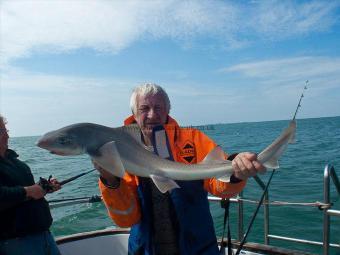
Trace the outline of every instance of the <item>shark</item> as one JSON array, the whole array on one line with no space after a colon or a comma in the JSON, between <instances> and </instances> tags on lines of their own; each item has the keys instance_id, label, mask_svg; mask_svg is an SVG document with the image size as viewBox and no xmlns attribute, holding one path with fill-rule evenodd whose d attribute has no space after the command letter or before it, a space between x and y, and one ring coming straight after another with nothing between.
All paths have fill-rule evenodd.
<instances>
[{"instance_id":1,"label":"shark","mask_svg":"<svg viewBox=\"0 0 340 255\"><path fill-rule=\"evenodd\" d=\"M197 164L186 164L172 161L163 158L148 150L141 139L141 132L139 128L136 124L114 128L92 123L76 123L47 133L38 140L37 145L41 148L45 149L54 154L64 156L73 155L88 154L94 162L110 173L118 177L123 178L126 172L141 177L150 177L158 189L163 193L178 187L176 180L188 181L191 180L198 180L210 178L216 178L223 182L228 182L233 172L232 162L225 159L225 155L221 147L218 146L208 154L203 161ZM286 149L289 143L295 142L296 124L295 115L288 125L276 139L261 152L258 155L258 161L262 163L267 169L276 169L280 167L278 161Z\"/></svg>"}]
</instances>

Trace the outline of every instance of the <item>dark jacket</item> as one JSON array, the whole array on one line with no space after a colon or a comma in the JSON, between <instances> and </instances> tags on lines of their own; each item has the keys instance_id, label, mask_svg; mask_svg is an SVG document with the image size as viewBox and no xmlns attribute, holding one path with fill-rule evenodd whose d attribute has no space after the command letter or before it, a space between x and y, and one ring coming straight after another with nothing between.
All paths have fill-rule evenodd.
<instances>
[{"instance_id":1,"label":"dark jacket","mask_svg":"<svg viewBox=\"0 0 340 255\"><path fill-rule=\"evenodd\" d=\"M26 193L24 187L33 185L35 183L30 168L23 162L18 159L18 154L12 150L7 150L5 158L0 157L0 239L6 239L24 236L30 234L48 230L52 223L52 219L49 207L47 201L43 198L36 200L26 200Z\"/></svg>"},{"instance_id":2,"label":"dark jacket","mask_svg":"<svg viewBox=\"0 0 340 255\"><path fill-rule=\"evenodd\" d=\"M209 203L207 198L208 194L203 185L203 180L197 181L176 181L180 188L172 190L169 194L171 213L166 217L171 217L172 224L177 228L179 249L179 253L184 255L219 255L216 236L212 218L210 212ZM152 233L153 223L152 210L151 210L153 202L150 189L150 185L146 185L145 179L150 180L149 178L140 178L140 184L138 187L138 193L141 205L142 213L142 218L139 224L132 225L129 240L129 254L133 255L137 254L152 255L154 247ZM168 160L174 160L169 146L168 137L166 137L169 155ZM155 153L158 154L156 145L154 144ZM163 129L161 126L159 129Z\"/></svg>"},{"instance_id":3,"label":"dark jacket","mask_svg":"<svg viewBox=\"0 0 340 255\"><path fill-rule=\"evenodd\" d=\"M213 222L210 212L207 197L207 193L203 188L203 181L177 181L177 183L181 188L172 190L170 197L176 213L176 219L180 228L179 235L178 237L180 254L191 255L217 255L219 254ZM138 254L149 255L153 254L152 234L151 230L152 222L150 209L152 201L148 189L150 187L144 186L142 180L141 184L138 188L143 214L141 222L132 226L131 228L129 240L129 254L133 255Z\"/></svg>"}]
</instances>

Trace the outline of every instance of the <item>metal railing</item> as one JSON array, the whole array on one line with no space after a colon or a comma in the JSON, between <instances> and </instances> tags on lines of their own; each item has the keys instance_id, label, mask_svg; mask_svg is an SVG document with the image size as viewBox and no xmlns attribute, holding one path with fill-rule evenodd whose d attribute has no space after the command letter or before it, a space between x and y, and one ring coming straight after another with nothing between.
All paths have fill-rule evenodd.
<instances>
[{"instance_id":1,"label":"metal railing","mask_svg":"<svg viewBox=\"0 0 340 255\"><path fill-rule=\"evenodd\" d=\"M265 195L265 199L263 204L264 210L264 244L269 245L270 239L274 239L287 241L311 245L323 246L323 255L329 255L329 247L340 248L340 244L334 244L330 243L330 216L340 217L340 210L331 209L332 205L330 198L330 180L332 179L339 196L340 194L340 183L335 171L334 167L330 165L326 165L324 171L324 176L323 180L324 184L323 196L324 200L323 203L282 203L281 205L291 204L298 205L296 204L305 205L314 205L319 207L317 208L323 210L323 242L320 242L309 240L293 238L285 236L275 235L269 234L269 205L274 203L269 203L269 195L268 189ZM242 194L241 192L239 198L232 198L229 200L233 203L237 203L238 207L238 237L237 241L242 240L244 233L244 208L244 202L248 201L242 198ZM255 181L264 191L265 185L259 177L255 176ZM220 201L220 198L213 197L209 197L209 201ZM276 205L279 203L275 203Z\"/></svg>"},{"instance_id":2,"label":"metal railing","mask_svg":"<svg viewBox=\"0 0 340 255\"><path fill-rule=\"evenodd\" d=\"M330 244L330 216L340 216L340 211L338 210L331 210L334 212L329 213L330 208L325 208L323 214L323 253L324 255L328 255L329 253L329 247L334 244ZM340 185L339 180L336 174L334 167L330 165L326 165L326 166L324 170L324 203L329 204L330 204L330 178L332 178L334 184L337 190L338 194L340 194ZM340 245L336 245L336 247L340 247Z\"/></svg>"},{"instance_id":3,"label":"metal railing","mask_svg":"<svg viewBox=\"0 0 340 255\"><path fill-rule=\"evenodd\" d=\"M311 245L323 246L323 255L329 255L329 247L340 248L340 244L334 244L330 243L330 216L340 217L340 210L331 209L332 205L330 198L330 180L332 179L339 196L340 194L340 183L335 171L334 167L330 165L326 165L324 171L324 179L323 177L324 187L323 193L324 201L321 203L307 203L269 202L269 192L267 190L263 204L264 212L264 244L269 245L271 239L275 239ZM323 210L323 241L319 242L310 240L300 239L277 235L273 235L269 233L269 205L273 204L278 205L298 205L309 206L311 205ZM244 234L244 202L253 202L257 203L257 201L246 200L242 198L243 193L241 192L238 198L231 198L230 202L238 204L238 224L237 228L238 230L237 241L242 241ZM73 204L84 203L92 203L101 201L101 196L93 196L91 197L85 197L54 200L49 201L51 208ZM264 191L265 185L261 179L256 175L254 178L256 182ZM209 201L221 202L221 198L213 197L209 197Z\"/></svg>"}]
</instances>

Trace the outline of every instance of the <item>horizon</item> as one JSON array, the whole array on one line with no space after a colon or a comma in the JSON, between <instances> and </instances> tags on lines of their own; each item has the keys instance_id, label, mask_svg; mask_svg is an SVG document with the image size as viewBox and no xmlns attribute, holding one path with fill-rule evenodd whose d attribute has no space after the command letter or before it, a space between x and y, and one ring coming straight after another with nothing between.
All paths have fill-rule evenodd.
<instances>
[{"instance_id":1,"label":"horizon","mask_svg":"<svg viewBox=\"0 0 340 255\"><path fill-rule=\"evenodd\" d=\"M205 124L197 126L190 126L192 125L184 126L179 125L184 128L195 128L200 130L204 132L206 130L210 130L210 128L206 129L204 128L207 127L208 127L220 125L226 125L243 124L254 123L273 122L279 122L286 121L288 122L292 119L282 119L278 120L270 120L258 121L246 122L248 121L243 122L223 123L215 123ZM296 118L297 121L302 120L318 119L329 118L340 118L340 116L322 116L324 117L320 117L300 118ZM44 135L45 133L43 134L36 135L38 134L33 135L25 136L27 135L19 136L11 136L10 134L10 139L12 138L16 138L35 137L40 137ZM46 132L53 131L54 130L49 130L45 132L48 133ZM119 127L120 126L115 126L111 128ZM77 123L72 123L75 124ZM107 126L110 127L112 126ZM61 128L63 127L58 127ZM203 126L203 130L202 128Z\"/></svg>"},{"instance_id":2,"label":"horizon","mask_svg":"<svg viewBox=\"0 0 340 255\"><path fill-rule=\"evenodd\" d=\"M72 0L66 1L2 0L0 4L0 113L6 118L13 137L34 136L73 123L90 122L108 126L119 126L131 112L129 108L129 96L135 86L147 82L159 84L168 92L172 106L171 113L182 126L197 126L209 123L238 123L272 121L289 119L294 112L302 91L305 96L297 119L340 116L340 1L241 1L182 1L178 0L164 1L86 1ZM307 90L302 90L308 82Z\"/></svg>"}]
</instances>

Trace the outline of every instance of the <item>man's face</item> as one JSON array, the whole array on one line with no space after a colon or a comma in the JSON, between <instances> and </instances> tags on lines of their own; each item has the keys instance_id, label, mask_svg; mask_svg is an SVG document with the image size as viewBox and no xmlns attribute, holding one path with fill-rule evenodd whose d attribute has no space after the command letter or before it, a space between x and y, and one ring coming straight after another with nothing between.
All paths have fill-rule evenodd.
<instances>
[{"instance_id":1,"label":"man's face","mask_svg":"<svg viewBox=\"0 0 340 255\"><path fill-rule=\"evenodd\" d=\"M1 120L0 123L0 156L4 156L6 151L8 148L8 141L9 135L8 137L8 132L5 125Z\"/></svg>"},{"instance_id":2,"label":"man's face","mask_svg":"<svg viewBox=\"0 0 340 255\"><path fill-rule=\"evenodd\" d=\"M168 112L166 110L165 103L163 97L159 94L154 95L137 96L136 100L137 108L134 114L137 123L141 129L143 134L145 138L149 139L151 142L152 134L152 128L156 126L165 124L167 119Z\"/></svg>"}]
</instances>

